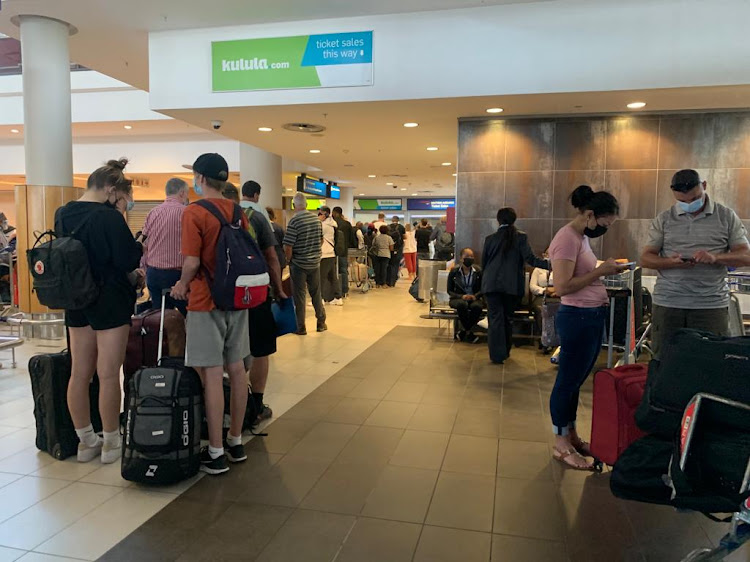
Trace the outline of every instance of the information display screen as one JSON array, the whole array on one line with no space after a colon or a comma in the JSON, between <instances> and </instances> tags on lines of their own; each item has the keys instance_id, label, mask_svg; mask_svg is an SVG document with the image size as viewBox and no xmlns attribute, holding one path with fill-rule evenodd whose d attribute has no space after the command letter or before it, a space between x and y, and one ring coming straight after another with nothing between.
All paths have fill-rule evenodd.
<instances>
[{"instance_id":1,"label":"information display screen","mask_svg":"<svg viewBox=\"0 0 750 562\"><path fill-rule=\"evenodd\" d=\"M455 198L438 199L427 198L423 199L407 199L407 210L424 211L434 211L445 210L449 208L455 207Z\"/></svg>"},{"instance_id":2,"label":"information display screen","mask_svg":"<svg viewBox=\"0 0 750 562\"><path fill-rule=\"evenodd\" d=\"M319 180L304 175L297 178L297 190L307 194L322 197L328 197L328 184Z\"/></svg>"},{"instance_id":3,"label":"information display screen","mask_svg":"<svg viewBox=\"0 0 750 562\"><path fill-rule=\"evenodd\" d=\"M328 198L339 200L341 197L340 187L337 185L333 183L329 183L328 186L329 189Z\"/></svg>"}]
</instances>

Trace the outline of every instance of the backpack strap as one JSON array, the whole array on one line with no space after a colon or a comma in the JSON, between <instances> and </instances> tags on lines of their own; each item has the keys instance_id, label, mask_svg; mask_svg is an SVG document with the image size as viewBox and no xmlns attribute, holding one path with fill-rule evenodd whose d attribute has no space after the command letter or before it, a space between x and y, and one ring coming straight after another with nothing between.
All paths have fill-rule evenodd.
<instances>
[{"instance_id":1,"label":"backpack strap","mask_svg":"<svg viewBox=\"0 0 750 562\"><path fill-rule=\"evenodd\" d=\"M230 225L226 219L223 214L218 207L209 201L204 199L200 199L193 203L203 208L212 214L220 223L222 227ZM235 218L237 213L235 208ZM234 206L237 208L239 206Z\"/></svg>"}]
</instances>

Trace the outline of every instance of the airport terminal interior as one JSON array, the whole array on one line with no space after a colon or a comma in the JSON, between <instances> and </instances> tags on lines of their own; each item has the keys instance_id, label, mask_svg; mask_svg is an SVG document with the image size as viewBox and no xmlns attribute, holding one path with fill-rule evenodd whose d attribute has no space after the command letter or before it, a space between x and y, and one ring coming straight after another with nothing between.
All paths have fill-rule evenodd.
<instances>
[{"instance_id":1,"label":"airport terminal interior","mask_svg":"<svg viewBox=\"0 0 750 562\"><path fill-rule=\"evenodd\" d=\"M745 0L362 0L185 2L177 0L0 0L0 562L158 561L367 562L643 562L750 561L750 448L749 399L750 314L750 42L746 41L750 4ZM184 216L215 182L234 184L247 210L246 182L261 185L251 210L295 234L308 214L322 220L322 271L324 322L303 288L290 330L264 323L255 329L278 336L259 403L268 405L241 436L247 458L220 475L204 470L221 458L203 434L201 468L167 485L125 475L125 462L83 462L65 398L71 366L43 397L35 370L40 357L55 356L70 346L64 311L50 306L38 282L47 262L27 258L62 206L91 194L90 173L123 156L132 191L114 202L131 233L141 241L159 210L185 195ZM698 449L713 434L698 423L701 400L679 404L675 428L662 440L664 463L648 483L662 502L639 492L623 498L624 474L644 476L655 459L633 453L653 436L639 416L653 406L642 390L679 359L665 311L681 309L691 329L693 313L721 309L725 326L699 343L738 346L720 353L693 394L713 392L710 379L730 372L721 362L745 359L730 373L739 383L715 400L735 412L719 447ZM704 493L719 487L737 501L715 521L681 500L678 472ZM582 364L585 315L565 320L566 310L584 310L594 287L602 322L594 325L591 375ZM276 239L284 290L290 298L304 237ZM594 386L612 373L636 372L643 372L637 397L613 398ZM562 425L556 393L576 368L575 411ZM50 449L46 433L64 430L52 408L63 413L75 444L68 455ZM326 248L326 220L332 208L355 229L338 254L339 221ZM122 414L123 451L131 451L130 419L149 405L131 397ZM715 458L729 450L727 463L743 468L732 494ZM208 315L190 304L185 355L205 346L189 316ZM510 243L525 244L507 272L492 267ZM158 306L158 300L139 284L136 316ZM709 222L724 230L721 252L708 254ZM455 308L479 300L477 317L467 330ZM618 452L612 459L603 455L599 423ZM594 191L578 208L571 193L583 184ZM219 170L207 169L198 156L221 154ZM136 271L152 270L155 251L146 239L147 256ZM563 239L575 230L582 241L571 254ZM171 240L182 264L187 236ZM681 243L695 249L689 256L667 251ZM480 289L469 289L486 262ZM223 443L232 462L233 437ZM128 337L145 342L146 328ZM124 250L111 246L112 261Z\"/></svg>"}]
</instances>

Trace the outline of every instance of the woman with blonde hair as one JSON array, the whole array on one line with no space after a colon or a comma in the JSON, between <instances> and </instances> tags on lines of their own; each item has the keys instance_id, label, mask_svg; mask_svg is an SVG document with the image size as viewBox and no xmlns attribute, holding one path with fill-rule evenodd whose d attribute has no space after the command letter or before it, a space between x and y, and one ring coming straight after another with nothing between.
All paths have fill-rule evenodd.
<instances>
[{"instance_id":1,"label":"woman with blonde hair","mask_svg":"<svg viewBox=\"0 0 750 562\"><path fill-rule=\"evenodd\" d=\"M137 293L127 275L137 268L142 254L142 246L134 239L122 213L132 204L132 182L122 174L128 159L111 160L88 177L87 189L81 198L58 209L55 216L55 230L59 236L71 236L79 240L87 250L90 266L99 290L96 300L89 307L79 310L65 310L65 322L69 331L72 369L67 398L72 420L80 441L77 456L79 462L88 462L101 455L101 462L107 464L116 462L120 458L121 444L119 425L121 397L119 375L124 359L130 324ZM103 429L102 438L94 432L90 419L89 384L96 371L100 382L99 405Z\"/></svg>"}]
</instances>

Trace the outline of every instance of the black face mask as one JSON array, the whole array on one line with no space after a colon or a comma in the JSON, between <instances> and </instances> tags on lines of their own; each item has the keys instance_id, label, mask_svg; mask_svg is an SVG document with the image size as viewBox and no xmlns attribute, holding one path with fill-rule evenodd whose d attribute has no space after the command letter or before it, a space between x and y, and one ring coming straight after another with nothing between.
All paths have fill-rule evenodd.
<instances>
[{"instance_id":1,"label":"black face mask","mask_svg":"<svg viewBox=\"0 0 750 562\"><path fill-rule=\"evenodd\" d=\"M463 265L468 268L473 266L474 262L475 264L475 259L473 258L464 258L463 261Z\"/></svg>"},{"instance_id":2,"label":"black face mask","mask_svg":"<svg viewBox=\"0 0 750 562\"><path fill-rule=\"evenodd\" d=\"M584 235L591 239L600 237L608 231L608 227L597 224L595 228L591 229L587 227L584 230Z\"/></svg>"}]
</instances>

